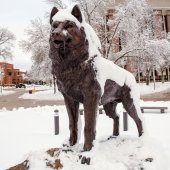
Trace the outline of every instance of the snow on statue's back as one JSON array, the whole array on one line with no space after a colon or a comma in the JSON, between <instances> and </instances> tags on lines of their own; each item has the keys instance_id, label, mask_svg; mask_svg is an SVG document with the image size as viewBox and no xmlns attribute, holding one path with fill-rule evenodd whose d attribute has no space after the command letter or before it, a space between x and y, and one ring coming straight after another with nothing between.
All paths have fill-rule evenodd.
<instances>
[{"instance_id":1,"label":"snow on statue's back","mask_svg":"<svg viewBox=\"0 0 170 170\"><path fill-rule=\"evenodd\" d=\"M116 105L121 102L128 113L134 120L138 129L139 136L143 135L143 128L139 103L139 94L134 76L130 73L112 62L102 57L99 51L101 48L101 44L99 39L92 27L86 22L78 6L76 5L67 9L60 10L53 8L50 19L51 26L50 45L50 57L52 60L52 72L57 78L57 84L64 97L70 120L70 145L74 145L77 141L77 134L78 106L78 102L83 103L85 112L85 137L84 150L91 150L95 136L96 114L98 105L102 104L107 116L114 119L114 124L113 135L115 136L119 135L119 117L116 113Z\"/></svg>"},{"instance_id":2,"label":"snow on statue's back","mask_svg":"<svg viewBox=\"0 0 170 170\"><path fill-rule=\"evenodd\" d=\"M122 87L125 85L126 85L130 88L131 92L130 90L131 99L132 98L137 111L138 116L143 120L143 117L141 113L140 106L139 101L140 103L140 95L138 87L138 84L137 84L134 76L129 72L113 63L113 62L106 59L102 57L96 57L94 60L94 65L97 71L97 79L100 85L102 96L104 92L104 88L108 79L115 81L118 85Z\"/></svg>"}]
</instances>

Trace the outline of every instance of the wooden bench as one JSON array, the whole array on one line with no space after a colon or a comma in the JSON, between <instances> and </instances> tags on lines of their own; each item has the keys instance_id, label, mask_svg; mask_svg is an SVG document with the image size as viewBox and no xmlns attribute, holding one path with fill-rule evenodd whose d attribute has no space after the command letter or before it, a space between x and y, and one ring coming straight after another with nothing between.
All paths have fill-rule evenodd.
<instances>
[{"instance_id":1,"label":"wooden bench","mask_svg":"<svg viewBox=\"0 0 170 170\"><path fill-rule=\"evenodd\" d=\"M145 107L141 107L141 111L143 114L145 109L152 110L150 109L154 110L158 109L156 110L160 110L161 113L165 113L165 110L169 108L167 107L156 107L144 106Z\"/></svg>"}]
</instances>

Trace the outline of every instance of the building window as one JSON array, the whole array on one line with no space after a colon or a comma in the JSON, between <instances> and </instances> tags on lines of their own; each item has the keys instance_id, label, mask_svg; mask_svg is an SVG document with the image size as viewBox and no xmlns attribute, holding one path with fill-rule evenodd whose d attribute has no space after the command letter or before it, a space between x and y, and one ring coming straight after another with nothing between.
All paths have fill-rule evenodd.
<instances>
[{"instance_id":1,"label":"building window","mask_svg":"<svg viewBox=\"0 0 170 170\"><path fill-rule=\"evenodd\" d=\"M12 76L12 72L8 72L8 76Z\"/></svg>"},{"instance_id":2,"label":"building window","mask_svg":"<svg viewBox=\"0 0 170 170\"><path fill-rule=\"evenodd\" d=\"M168 32L168 24L167 15L164 16L165 27L165 31Z\"/></svg>"}]
</instances>

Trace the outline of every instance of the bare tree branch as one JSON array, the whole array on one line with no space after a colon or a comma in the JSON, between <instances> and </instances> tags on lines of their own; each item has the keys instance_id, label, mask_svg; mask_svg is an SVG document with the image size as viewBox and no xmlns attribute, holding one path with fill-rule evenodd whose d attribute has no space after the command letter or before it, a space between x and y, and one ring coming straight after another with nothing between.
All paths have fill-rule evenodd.
<instances>
[{"instance_id":1,"label":"bare tree branch","mask_svg":"<svg viewBox=\"0 0 170 170\"><path fill-rule=\"evenodd\" d=\"M125 58L123 57L131 52L138 51L146 51L146 49L132 49L134 50L130 50L126 52L117 58L114 62L115 63L117 63L120 59Z\"/></svg>"},{"instance_id":2,"label":"bare tree branch","mask_svg":"<svg viewBox=\"0 0 170 170\"><path fill-rule=\"evenodd\" d=\"M120 21L117 23L117 24L115 29L112 35L111 36L111 37L109 41L109 45L108 49L105 50L107 50L107 54L106 58L108 58L108 57L110 50L111 47L113 42L113 39L117 31Z\"/></svg>"},{"instance_id":3,"label":"bare tree branch","mask_svg":"<svg viewBox=\"0 0 170 170\"><path fill-rule=\"evenodd\" d=\"M91 15L96 9L103 0L101 0L96 4L95 2L95 5L91 11L90 13L89 11L89 15Z\"/></svg>"},{"instance_id":4,"label":"bare tree branch","mask_svg":"<svg viewBox=\"0 0 170 170\"><path fill-rule=\"evenodd\" d=\"M10 32L7 28L0 27L0 56L4 58L12 57L12 51L11 51L13 44L13 40L14 42L15 38L14 34Z\"/></svg>"},{"instance_id":5,"label":"bare tree branch","mask_svg":"<svg viewBox=\"0 0 170 170\"><path fill-rule=\"evenodd\" d=\"M27 34L28 38L27 40L22 40L20 43L20 47L26 52L31 52L32 56L33 65L32 66L30 74L31 75L33 79L46 80L52 78L51 71L51 60L50 60L48 55L49 51L49 38L50 26L44 23L43 22L40 18L39 18L32 21L30 27L25 30L26 34Z\"/></svg>"}]
</instances>

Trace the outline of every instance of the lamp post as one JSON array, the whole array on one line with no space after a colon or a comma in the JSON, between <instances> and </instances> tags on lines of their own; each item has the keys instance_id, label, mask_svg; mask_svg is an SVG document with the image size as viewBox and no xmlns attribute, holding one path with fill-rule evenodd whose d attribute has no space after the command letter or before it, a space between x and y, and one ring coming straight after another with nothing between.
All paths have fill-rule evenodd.
<instances>
[{"instance_id":1,"label":"lamp post","mask_svg":"<svg viewBox=\"0 0 170 170\"><path fill-rule=\"evenodd\" d=\"M137 72L138 78L138 82L140 85L140 70L139 59L139 55L138 57L137 61L138 59L137 64L137 71L138 73Z\"/></svg>"}]
</instances>

